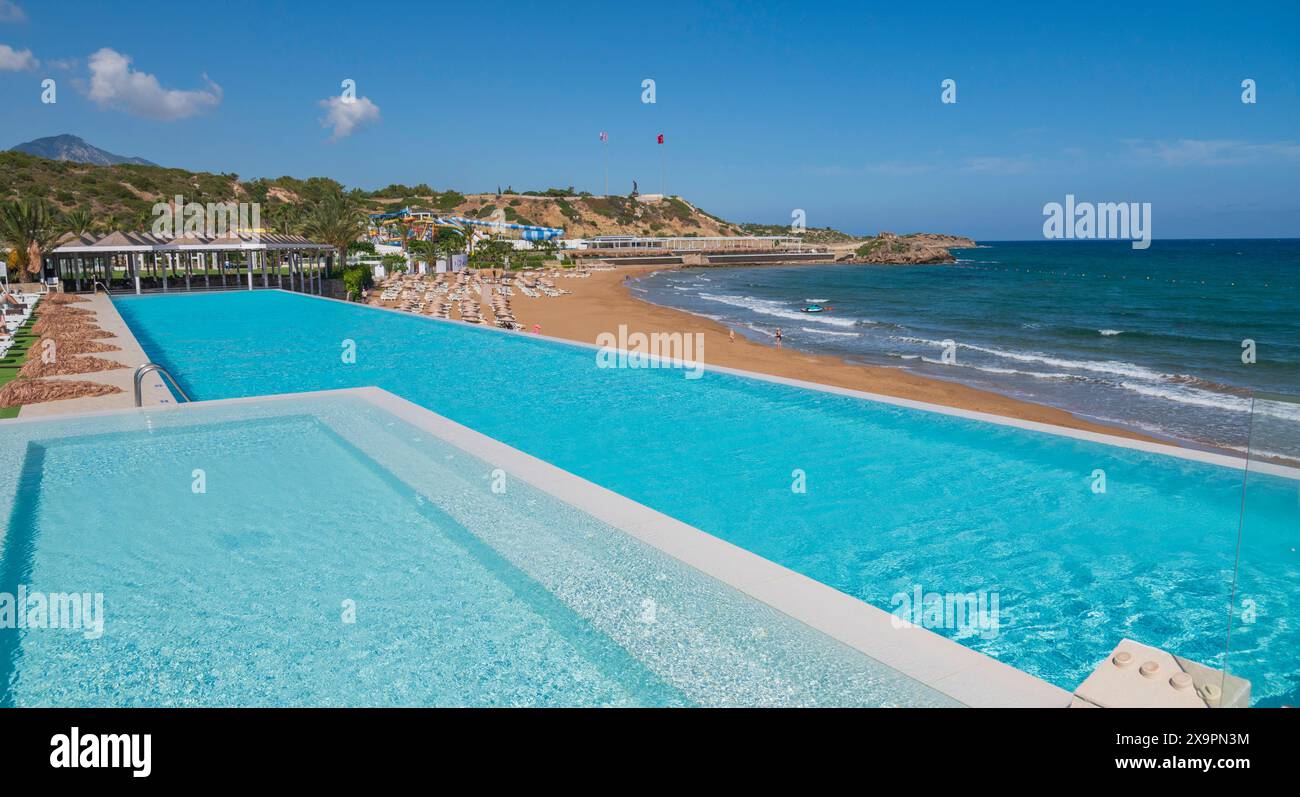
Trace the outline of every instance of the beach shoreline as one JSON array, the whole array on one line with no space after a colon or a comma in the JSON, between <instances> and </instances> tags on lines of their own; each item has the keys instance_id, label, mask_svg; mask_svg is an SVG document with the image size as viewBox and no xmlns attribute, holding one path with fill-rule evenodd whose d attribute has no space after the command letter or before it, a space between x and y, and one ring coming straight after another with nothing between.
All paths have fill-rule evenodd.
<instances>
[{"instance_id":1,"label":"beach shoreline","mask_svg":"<svg viewBox=\"0 0 1300 797\"><path fill-rule=\"evenodd\" d=\"M709 364L1012 418L1151 442L1169 442L1125 427L1091 421L1064 410L953 382L913 374L901 368L855 363L836 356L764 345L739 334L731 342L728 327L709 318L639 299L628 290L628 281L656 271L677 270L678 266L622 266L610 271L596 271L584 279L559 279L556 285L572 293L563 296L531 298L519 294L511 300L519 320L531 331L536 323L542 334L595 345L600 334L617 334L622 324L629 333L699 333L703 335L703 362Z\"/></svg>"}]
</instances>

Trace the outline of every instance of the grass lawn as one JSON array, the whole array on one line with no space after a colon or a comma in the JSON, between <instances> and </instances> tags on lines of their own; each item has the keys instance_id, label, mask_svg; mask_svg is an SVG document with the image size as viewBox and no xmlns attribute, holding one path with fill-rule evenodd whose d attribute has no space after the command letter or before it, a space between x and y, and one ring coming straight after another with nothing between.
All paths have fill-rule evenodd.
<instances>
[{"instance_id":1,"label":"grass lawn","mask_svg":"<svg viewBox=\"0 0 1300 797\"><path fill-rule=\"evenodd\" d=\"M35 334L30 330L35 321L35 317L29 318L27 322L14 333L15 340L14 345L0 361L0 388L17 377L19 369L27 359L29 352L39 339L39 335ZM17 418L20 407L2 407L0 411L0 419Z\"/></svg>"}]
</instances>

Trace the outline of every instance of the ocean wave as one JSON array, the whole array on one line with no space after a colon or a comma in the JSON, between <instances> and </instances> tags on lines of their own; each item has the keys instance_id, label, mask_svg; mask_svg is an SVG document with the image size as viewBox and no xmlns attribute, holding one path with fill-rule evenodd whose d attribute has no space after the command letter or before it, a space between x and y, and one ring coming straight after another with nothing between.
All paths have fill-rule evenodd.
<instances>
[{"instance_id":1,"label":"ocean wave","mask_svg":"<svg viewBox=\"0 0 1300 797\"><path fill-rule=\"evenodd\" d=\"M790 309L780 302L752 297L719 294L699 293L698 297L705 300L743 308L763 315L805 322L813 322L842 327L852 327L857 323L854 319L841 317L828 317L824 315L808 314Z\"/></svg>"},{"instance_id":2,"label":"ocean wave","mask_svg":"<svg viewBox=\"0 0 1300 797\"><path fill-rule=\"evenodd\" d=\"M1109 337L1110 336L1117 336L1123 334L1123 330L1105 329L1098 330L1100 335Z\"/></svg>"},{"instance_id":3,"label":"ocean wave","mask_svg":"<svg viewBox=\"0 0 1300 797\"><path fill-rule=\"evenodd\" d=\"M1024 376L1039 379L1071 381L1083 381L1089 378L1078 374L1064 373L1028 371L1017 369L966 363L960 361L950 364L938 359L920 356L921 361L948 367L963 368L993 374L1009 376ZM906 359L915 359L918 355L894 355Z\"/></svg>"},{"instance_id":4,"label":"ocean wave","mask_svg":"<svg viewBox=\"0 0 1300 797\"><path fill-rule=\"evenodd\" d=\"M1018 362L1039 364L1065 370L1078 370L1149 381L1164 381L1172 376L1142 366L1122 361L1112 361L1077 360L1052 356L1040 353L1011 351L965 343L956 342L956 347ZM895 336L898 340L915 344L940 347L944 345L943 341L905 336Z\"/></svg>"},{"instance_id":5,"label":"ocean wave","mask_svg":"<svg viewBox=\"0 0 1300 797\"><path fill-rule=\"evenodd\" d=\"M1300 452L1285 453L1259 448L1252 448L1236 445L1226 445L1227 449L1249 455L1250 461L1269 460L1280 461L1285 464L1290 465L1300 460Z\"/></svg>"},{"instance_id":6,"label":"ocean wave","mask_svg":"<svg viewBox=\"0 0 1300 797\"><path fill-rule=\"evenodd\" d=\"M1139 395L1167 400L1181 404L1238 412L1248 412L1250 408L1250 400L1216 393L1196 388L1174 385L1163 385L1124 381L1119 386Z\"/></svg>"},{"instance_id":7,"label":"ocean wave","mask_svg":"<svg viewBox=\"0 0 1300 797\"><path fill-rule=\"evenodd\" d=\"M1124 381L1120 386L1139 395L1166 400L1180 404L1241 413L1253 412L1258 416L1263 416L1300 424L1300 406L1275 402L1253 402L1249 398L1224 394L1185 385L1157 385Z\"/></svg>"}]
</instances>

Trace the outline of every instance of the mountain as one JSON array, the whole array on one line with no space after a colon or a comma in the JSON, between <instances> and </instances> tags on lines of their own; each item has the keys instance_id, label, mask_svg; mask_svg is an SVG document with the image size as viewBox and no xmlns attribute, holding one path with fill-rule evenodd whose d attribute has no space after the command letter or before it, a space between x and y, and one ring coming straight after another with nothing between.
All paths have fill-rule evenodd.
<instances>
[{"instance_id":1,"label":"mountain","mask_svg":"<svg viewBox=\"0 0 1300 797\"><path fill-rule=\"evenodd\" d=\"M14 146L12 150L56 161L68 161L98 165L133 164L151 166L158 165L142 158L119 156L91 145L79 137L68 134L41 138Z\"/></svg>"}]
</instances>

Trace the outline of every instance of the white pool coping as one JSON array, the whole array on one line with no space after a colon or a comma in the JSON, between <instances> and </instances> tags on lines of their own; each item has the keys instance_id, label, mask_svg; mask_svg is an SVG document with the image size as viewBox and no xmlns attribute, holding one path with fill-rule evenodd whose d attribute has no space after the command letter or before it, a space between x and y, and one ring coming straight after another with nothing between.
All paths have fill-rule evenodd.
<instances>
[{"instance_id":1,"label":"white pool coping","mask_svg":"<svg viewBox=\"0 0 1300 797\"><path fill-rule=\"evenodd\" d=\"M56 423L78 419L135 413L186 412L187 408L302 400L333 395L355 395L386 412L490 464L707 575L962 704L972 707L1017 707L1064 708L1070 704L1072 693L926 629L898 622L892 614L561 469L377 387L343 389L216 400L124 410L117 409L40 418L16 418L3 423L21 424Z\"/></svg>"}]
</instances>

